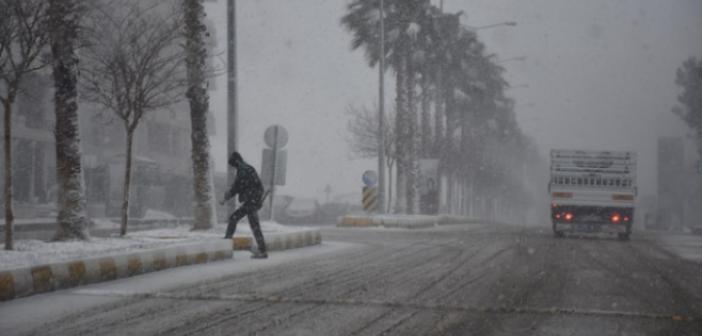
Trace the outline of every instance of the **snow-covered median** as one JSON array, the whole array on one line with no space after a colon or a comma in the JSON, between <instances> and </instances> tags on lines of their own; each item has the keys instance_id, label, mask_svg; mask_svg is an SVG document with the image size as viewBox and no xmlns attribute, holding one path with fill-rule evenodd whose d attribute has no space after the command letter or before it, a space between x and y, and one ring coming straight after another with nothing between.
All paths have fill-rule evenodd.
<instances>
[{"instance_id":1,"label":"snow-covered median","mask_svg":"<svg viewBox=\"0 0 702 336\"><path fill-rule=\"evenodd\" d=\"M59 262L146 250L179 244L185 244L223 238L226 227L224 224L219 224L212 229L203 231L191 231L189 226L185 226L132 232L123 237L113 237L105 238L93 237L88 241L50 242L45 242L37 240L15 240L15 247L13 251L0 250L0 270L5 270ZM273 222L262 222L263 234L292 232L300 229L287 227ZM238 223L236 236L251 236L251 231L248 223Z\"/></svg>"}]
</instances>

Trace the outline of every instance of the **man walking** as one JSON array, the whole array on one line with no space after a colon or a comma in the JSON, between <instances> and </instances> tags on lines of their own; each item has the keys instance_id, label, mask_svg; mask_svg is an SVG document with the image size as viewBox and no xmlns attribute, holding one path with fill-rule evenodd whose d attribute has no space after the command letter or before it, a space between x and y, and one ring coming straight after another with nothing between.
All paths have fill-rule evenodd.
<instances>
[{"instance_id":1,"label":"man walking","mask_svg":"<svg viewBox=\"0 0 702 336\"><path fill-rule=\"evenodd\" d=\"M246 215L258 246L258 251L255 251L251 258L267 258L266 246L261 229L257 212L261 208L263 200L263 186L255 169L244 161L241 155L235 151L230 156L228 162L232 167L236 168L236 177L234 182L230 189L224 194L224 200L220 202L221 205L238 194L239 202L243 204L229 216L225 239L231 239L236 230L236 226L239 220Z\"/></svg>"}]
</instances>

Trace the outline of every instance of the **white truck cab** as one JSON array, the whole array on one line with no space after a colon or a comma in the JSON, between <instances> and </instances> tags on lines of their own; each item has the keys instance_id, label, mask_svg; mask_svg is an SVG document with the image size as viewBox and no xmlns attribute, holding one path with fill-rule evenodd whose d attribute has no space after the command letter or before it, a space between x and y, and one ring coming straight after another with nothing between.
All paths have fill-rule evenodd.
<instances>
[{"instance_id":1,"label":"white truck cab","mask_svg":"<svg viewBox=\"0 0 702 336\"><path fill-rule=\"evenodd\" d=\"M549 189L551 200L551 218L554 235L560 237L567 233L608 233L617 234L620 240L628 240L633 222L637 190L636 181L636 153L625 151L593 151L553 149L550 154L551 159Z\"/></svg>"}]
</instances>

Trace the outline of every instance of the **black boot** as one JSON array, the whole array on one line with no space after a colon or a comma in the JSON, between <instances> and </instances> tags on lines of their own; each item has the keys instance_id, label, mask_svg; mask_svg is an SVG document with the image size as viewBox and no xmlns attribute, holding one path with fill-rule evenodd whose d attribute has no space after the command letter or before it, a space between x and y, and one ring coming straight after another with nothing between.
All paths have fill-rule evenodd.
<instances>
[{"instance_id":1,"label":"black boot","mask_svg":"<svg viewBox=\"0 0 702 336\"><path fill-rule=\"evenodd\" d=\"M261 246L257 245L256 247L252 247L251 251L252 253L251 258L254 259L265 259L268 257L264 244L263 249L260 249Z\"/></svg>"}]
</instances>

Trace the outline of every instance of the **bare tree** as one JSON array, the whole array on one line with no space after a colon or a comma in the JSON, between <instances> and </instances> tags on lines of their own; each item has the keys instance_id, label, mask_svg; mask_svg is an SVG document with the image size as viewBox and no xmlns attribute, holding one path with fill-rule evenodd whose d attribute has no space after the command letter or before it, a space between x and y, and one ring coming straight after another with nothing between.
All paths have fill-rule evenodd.
<instances>
[{"instance_id":1,"label":"bare tree","mask_svg":"<svg viewBox=\"0 0 702 336\"><path fill-rule=\"evenodd\" d=\"M0 0L0 99L4 112L4 199L5 221L5 250L13 250L13 224L14 218L12 200L12 138L11 133L12 107L21 88L21 81L24 76L45 66L40 57L48 42L47 27L47 2L40 0Z\"/></svg>"},{"instance_id":2,"label":"bare tree","mask_svg":"<svg viewBox=\"0 0 702 336\"><path fill-rule=\"evenodd\" d=\"M379 130L378 123L378 113L377 108L370 109L365 106L348 105L346 111L350 119L347 124L347 129L349 136L347 140L352 152L358 157L363 158L376 158L378 155ZM388 188L386 210L392 202L392 186L393 170L397 157L397 153L395 150L396 139L395 128L395 113L389 115L385 114L385 130L384 145L386 160L386 164L388 171Z\"/></svg>"},{"instance_id":3,"label":"bare tree","mask_svg":"<svg viewBox=\"0 0 702 336\"><path fill-rule=\"evenodd\" d=\"M179 46L181 39L180 31L182 20L174 7L169 15L158 15L164 11L157 2L148 7L142 2L134 0L106 2L95 7L90 18L90 30L87 34L87 46L81 56L85 61L82 72L86 100L99 104L113 113L123 123L126 133L126 157L120 234L125 236L127 228L132 164L133 136L143 117L150 112L169 106L178 100L184 86L184 59L182 50Z\"/></svg>"},{"instance_id":4,"label":"bare tree","mask_svg":"<svg viewBox=\"0 0 702 336\"><path fill-rule=\"evenodd\" d=\"M202 0L183 0L184 28L183 32L185 39L184 49L186 54L187 72L187 90L186 95L190 103L193 176L193 180L195 203L193 229L208 229L214 225L213 198L210 184L211 176L208 133L207 128L207 118L209 106L209 98L207 90L207 51L206 40L208 33L203 21L205 14Z\"/></svg>"}]
</instances>

